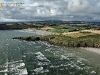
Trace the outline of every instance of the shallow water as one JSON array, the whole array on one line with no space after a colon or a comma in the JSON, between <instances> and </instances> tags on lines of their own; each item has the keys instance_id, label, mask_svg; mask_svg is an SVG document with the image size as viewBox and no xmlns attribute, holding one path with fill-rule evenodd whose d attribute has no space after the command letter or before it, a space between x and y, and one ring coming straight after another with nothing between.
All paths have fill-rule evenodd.
<instances>
[{"instance_id":1,"label":"shallow water","mask_svg":"<svg viewBox=\"0 0 100 75\"><path fill-rule=\"evenodd\" d=\"M100 62L99 64L100 60L99 59L100 55L98 55L94 53L84 50L77 48L66 48L54 46L48 44L40 41L38 42L31 42L15 40L11 39L14 37L25 36L33 36L42 34L46 34L48 33L40 32L30 32L13 30L14 31L9 31L5 30L7 31L0 31L0 75L99 75L99 70L98 70L100 67L97 68L96 66L99 66Z\"/></svg>"}]
</instances>

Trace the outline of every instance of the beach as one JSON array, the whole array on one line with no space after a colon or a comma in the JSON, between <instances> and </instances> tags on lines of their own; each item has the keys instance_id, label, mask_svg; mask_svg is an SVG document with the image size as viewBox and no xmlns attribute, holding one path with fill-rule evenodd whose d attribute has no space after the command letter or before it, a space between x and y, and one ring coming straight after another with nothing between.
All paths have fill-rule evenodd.
<instances>
[{"instance_id":1,"label":"beach","mask_svg":"<svg viewBox=\"0 0 100 75\"><path fill-rule=\"evenodd\" d=\"M80 48L86 50L99 54L100 54L100 48L97 48L85 47L86 48L82 47Z\"/></svg>"},{"instance_id":2,"label":"beach","mask_svg":"<svg viewBox=\"0 0 100 75\"><path fill-rule=\"evenodd\" d=\"M27 29L17 30L17 31L30 33L36 33L38 35L44 35L53 34L51 32L39 30L33 28L29 28Z\"/></svg>"}]
</instances>

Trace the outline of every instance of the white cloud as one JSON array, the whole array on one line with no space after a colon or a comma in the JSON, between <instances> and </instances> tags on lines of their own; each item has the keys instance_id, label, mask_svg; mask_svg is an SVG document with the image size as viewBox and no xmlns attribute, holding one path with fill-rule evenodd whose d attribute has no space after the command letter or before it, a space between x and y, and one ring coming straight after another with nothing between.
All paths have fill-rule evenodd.
<instances>
[{"instance_id":1,"label":"white cloud","mask_svg":"<svg viewBox=\"0 0 100 75\"><path fill-rule=\"evenodd\" d=\"M77 13L81 12L85 12L87 10L84 10L89 8L89 4L87 0L72 0L68 2L68 10L72 12L77 12Z\"/></svg>"},{"instance_id":2,"label":"white cloud","mask_svg":"<svg viewBox=\"0 0 100 75\"><path fill-rule=\"evenodd\" d=\"M5 6L1 9L0 10L0 15L1 13L0 17L2 17L8 19L17 19L26 20L43 19L41 20L46 19L56 19L69 20L67 19L74 20L81 20L79 19L86 20L99 20L100 14L100 1L98 0L24 0L20 2L24 2L25 4L24 6L20 6L16 7L14 6L9 7L11 6ZM15 0L1 0L1 2L14 2ZM16 0L17 1L19 0Z\"/></svg>"}]
</instances>

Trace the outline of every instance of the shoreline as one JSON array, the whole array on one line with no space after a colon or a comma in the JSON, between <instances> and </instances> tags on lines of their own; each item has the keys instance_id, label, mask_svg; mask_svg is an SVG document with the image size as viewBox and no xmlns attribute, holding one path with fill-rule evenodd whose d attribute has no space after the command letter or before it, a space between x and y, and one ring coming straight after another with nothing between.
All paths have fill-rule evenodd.
<instances>
[{"instance_id":1,"label":"shoreline","mask_svg":"<svg viewBox=\"0 0 100 75\"><path fill-rule=\"evenodd\" d=\"M27 29L23 29L18 31L24 32L33 33L35 33L39 35L48 35L53 34L51 32L39 30L33 28L29 28Z\"/></svg>"},{"instance_id":2,"label":"shoreline","mask_svg":"<svg viewBox=\"0 0 100 75\"><path fill-rule=\"evenodd\" d=\"M83 37L76 38L72 38L67 36L61 35L48 35L38 36L34 36L20 37L15 37L11 39L17 39L29 41L45 41L52 45L62 46L69 47L75 47L73 48L78 47L86 47L84 48L88 47L93 48L91 47L96 48L100 48L100 42L99 38L95 38L98 37L100 37L99 33L98 35L91 35L90 37L90 35Z\"/></svg>"},{"instance_id":3,"label":"shoreline","mask_svg":"<svg viewBox=\"0 0 100 75\"><path fill-rule=\"evenodd\" d=\"M88 51L93 52L100 55L100 48L96 48L88 47L80 47L80 48Z\"/></svg>"}]
</instances>

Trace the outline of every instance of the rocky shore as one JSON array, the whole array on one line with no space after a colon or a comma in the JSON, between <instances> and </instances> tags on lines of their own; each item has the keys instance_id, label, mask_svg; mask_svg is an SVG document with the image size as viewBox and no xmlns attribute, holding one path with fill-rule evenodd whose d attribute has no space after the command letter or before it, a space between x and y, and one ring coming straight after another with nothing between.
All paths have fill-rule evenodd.
<instances>
[{"instance_id":1,"label":"rocky shore","mask_svg":"<svg viewBox=\"0 0 100 75\"><path fill-rule=\"evenodd\" d=\"M35 36L21 37L16 37L12 39L16 39L30 41L45 41L49 43L50 44L59 46L72 47L87 47L100 48L100 34L90 35L80 37L76 38L69 37L69 36L60 35L56 35L50 34L52 35L46 35L42 36L44 35L39 36Z\"/></svg>"}]
</instances>

